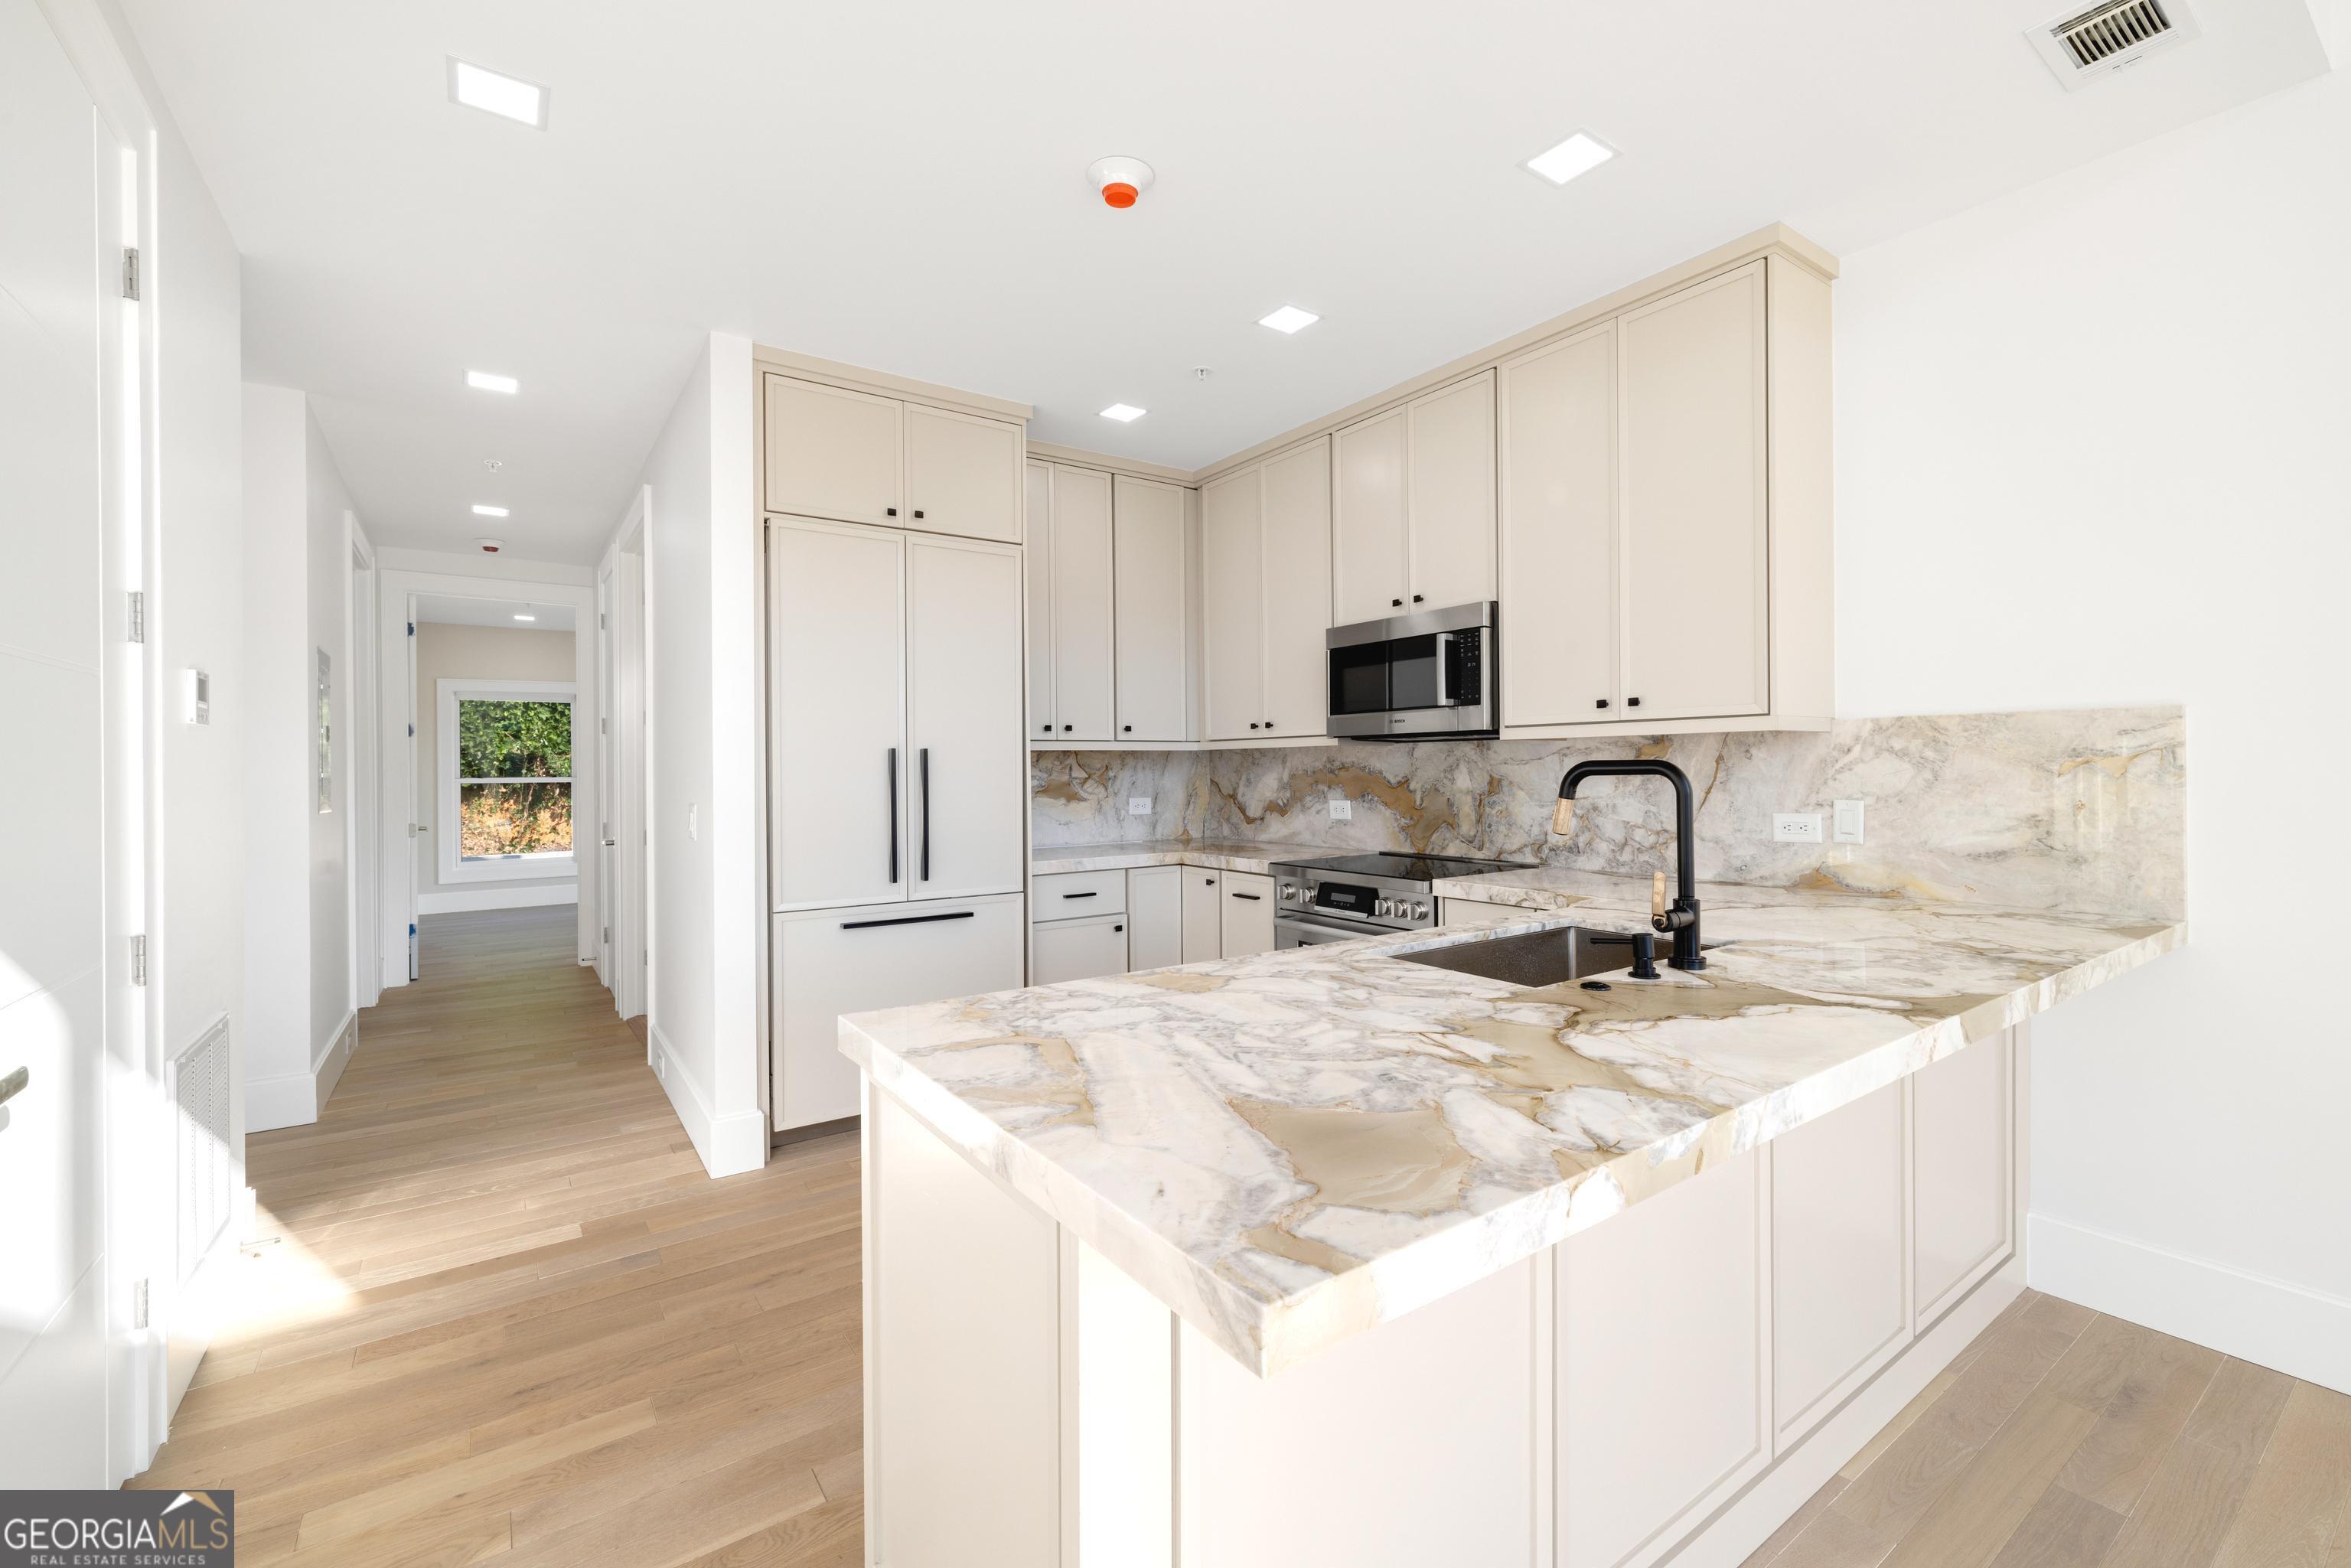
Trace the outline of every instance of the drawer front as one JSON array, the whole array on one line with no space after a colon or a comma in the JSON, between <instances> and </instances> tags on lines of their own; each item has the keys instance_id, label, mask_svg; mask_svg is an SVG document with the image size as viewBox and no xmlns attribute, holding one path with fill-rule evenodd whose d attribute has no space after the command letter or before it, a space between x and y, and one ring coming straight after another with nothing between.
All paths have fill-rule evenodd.
<instances>
[{"instance_id":1,"label":"drawer front","mask_svg":"<svg viewBox=\"0 0 2351 1568\"><path fill-rule=\"evenodd\" d=\"M1036 876L1032 919L1038 923L1124 913L1127 907L1125 870L1056 873Z\"/></svg>"},{"instance_id":2,"label":"drawer front","mask_svg":"<svg viewBox=\"0 0 2351 1568\"><path fill-rule=\"evenodd\" d=\"M1032 928L1031 985L1043 986L1127 973L1128 966L1127 919L1123 914L1042 924Z\"/></svg>"}]
</instances>

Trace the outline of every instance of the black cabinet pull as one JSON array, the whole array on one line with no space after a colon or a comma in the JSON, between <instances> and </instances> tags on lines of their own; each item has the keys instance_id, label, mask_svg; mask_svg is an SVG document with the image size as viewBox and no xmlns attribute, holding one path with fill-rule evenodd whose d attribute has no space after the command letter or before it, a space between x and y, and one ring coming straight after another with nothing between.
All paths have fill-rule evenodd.
<instances>
[{"instance_id":1,"label":"black cabinet pull","mask_svg":"<svg viewBox=\"0 0 2351 1568\"><path fill-rule=\"evenodd\" d=\"M1274 721L1270 718L1264 721L1264 727L1270 730L1275 727Z\"/></svg>"},{"instance_id":2,"label":"black cabinet pull","mask_svg":"<svg viewBox=\"0 0 2351 1568\"><path fill-rule=\"evenodd\" d=\"M1073 731L1073 725L1065 724L1061 727L1065 732Z\"/></svg>"},{"instance_id":3,"label":"black cabinet pull","mask_svg":"<svg viewBox=\"0 0 2351 1568\"><path fill-rule=\"evenodd\" d=\"M1132 733L1134 726L1130 725L1125 725L1122 727L1122 733Z\"/></svg>"},{"instance_id":4,"label":"black cabinet pull","mask_svg":"<svg viewBox=\"0 0 2351 1568\"><path fill-rule=\"evenodd\" d=\"M1215 877L1207 877L1204 879L1204 885L1213 886L1217 884Z\"/></svg>"},{"instance_id":5,"label":"black cabinet pull","mask_svg":"<svg viewBox=\"0 0 2351 1568\"><path fill-rule=\"evenodd\" d=\"M957 912L841 923L840 930L857 930L918 924L932 923L974 918L977 912L967 910Z\"/></svg>"},{"instance_id":6,"label":"black cabinet pull","mask_svg":"<svg viewBox=\"0 0 2351 1568\"><path fill-rule=\"evenodd\" d=\"M1094 891L1081 893L1063 894L1059 895L1066 900L1092 898L1100 895Z\"/></svg>"},{"instance_id":7,"label":"black cabinet pull","mask_svg":"<svg viewBox=\"0 0 2351 1568\"><path fill-rule=\"evenodd\" d=\"M899 880L898 839L898 782L897 779L898 749L891 747L887 752L888 792L889 806L888 818L889 843L889 882L894 885Z\"/></svg>"},{"instance_id":8,"label":"black cabinet pull","mask_svg":"<svg viewBox=\"0 0 2351 1568\"><path fill-rule=\"evenodd\" d=\"M920 880L927 882L931 877L931 795L929 768L929 747L919 748L918 755L922 797L922 824L921 828Z\"/></svg>"},{"instance_id":9,"label":"black cabinet pull","mask_svg":"<svg viewBox=\"0 0 2351 1568\"><path fill-rule=\"evenodd\" d=\"M898 515L898 509L895 506L885 508L885 515L891 517L894 517Z\"/></svg>"},{"instance_id":10,"label":"black cabinet pull","mask_svg":"<svg viewBox=\"0 0 2351 1568\"><path fill-rule=\"evenodd\" d=\"M925 514L924 510L917 508L913 511L913 517L917 519L925 518Z\"/></svg>"},{"instance_id":11,"label":"black cabinet pull","mask_svg":"<svg viewBox=\"0 0 2351 1568\"><path fill-rule=\"evenodd\" d=\"M1229 895L1238 899L1254 902L1261 901L1261 895L1235 892Z\"/></svg>"},{"instance_id":12,"label":"black cabinet pull","mask_svg":"<svg viewBox=\"0 0 2351 1568\"><path fill-rule=\"evenodd\" d=\"M1050 723L1040 726L1040 732L1049 734L1052 732L1053 727Z\"/></svg>"},{"instance_id":13,"label":"black cabinet pull","mask_svg":"<svg viewBox=\"0 0 2351 1568\"><path fill-rule=\"evenodd\" d=\"M1392 598L1391 603L1393 607L1401 607L1404 601L1401 598Z\"/></svg>"},{"instance_id":14,"label":"black cabinet pull","mask_svg":"<svg viewBox=\"0 0 2351 1568\"><path fill-rule=\"evenodd\" d=\"M1255 721L1251 721L1249 725L1250 729L1255 730L1259 728L1260 725Z\"/></svg>"},{"instance_id":15,"label":"black cabinet pull","mask_svg":"<svg viewBox=\"0 0 2351 1568\"><path fill-rule=\"evenodd\" d=\"M1627 707L1637 707L1641 706L1641 699L1637 696L1627 697Z\"/></svg>"},{"instance_id":16,"label":"black cabinet pull","mask_svg":"<svg viewBox=\"0 0 2351 1568\"><path fill-rule=\"evenodd\" d=\"M1124 928L1123 925L1115 925L1113 927L1113 933L1123 933Z\"/></svg>"},{"instance_id":17,"label":"black cabinet pull","mask_svg":"<svg viewBox=\"0 0 2351 1568\"><path fill-rule=\"evenodd\" d=\"M1610 699L1603 698L1595 700L1595 707L1599 709L1606 709L1610 705Z\"/></svg>"},{"instance_id":18,"label":"black cabinet pull","mask_svg":"<svg viewBox=\"0 0 2351 1568\"><path fill-rule=\"evenodd\" d=\"M1412 601L1417 603L1423 601L1424 596L1416 593L1412 596Z\"/></svg>"}]
</instances>

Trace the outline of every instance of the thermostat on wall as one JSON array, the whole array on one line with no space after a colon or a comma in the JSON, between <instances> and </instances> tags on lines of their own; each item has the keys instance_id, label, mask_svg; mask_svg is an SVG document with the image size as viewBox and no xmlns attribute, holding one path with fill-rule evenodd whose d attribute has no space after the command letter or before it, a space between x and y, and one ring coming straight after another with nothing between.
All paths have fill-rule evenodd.
<instances>
[{"instance_id":1,"label":"thermostat on wall","mask_svg":"<svg viewBox=\"0 0 2351 1568\"><path fill-rule=\"evenodd\" d=\"M209 675L205 671L187 669L181 672L183 721L194 724L209 724Z\"/></svg>"}]
</instances>

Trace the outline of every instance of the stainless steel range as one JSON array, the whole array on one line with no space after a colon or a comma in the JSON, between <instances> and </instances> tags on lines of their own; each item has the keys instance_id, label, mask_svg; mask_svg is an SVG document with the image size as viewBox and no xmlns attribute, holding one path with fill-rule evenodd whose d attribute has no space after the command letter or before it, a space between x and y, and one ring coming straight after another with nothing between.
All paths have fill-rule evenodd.
<instances>
[{"instance_id":1,"label":"stainless steel range","mask_svg":"<svg viewBox=\"0 0 2351 1568\"><path fill-rule=\"evenodd\" d=\"M1276 948L1304 946L1381 933L1431 928L1437 924L1435 880L1531 867L1531 862L1374 852L1301 862L1275 863L1270 869L1277 882Z\"/></svg>"}]
</instances>

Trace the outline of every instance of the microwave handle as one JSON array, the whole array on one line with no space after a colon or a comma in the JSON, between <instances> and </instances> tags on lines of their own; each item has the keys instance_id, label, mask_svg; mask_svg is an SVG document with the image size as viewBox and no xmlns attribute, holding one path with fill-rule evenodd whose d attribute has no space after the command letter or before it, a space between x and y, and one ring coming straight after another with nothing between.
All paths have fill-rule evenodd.
<instances>
[{"instance_id":1,"label":"microwave handle","mask_svg":"<svg viewBox=\"0 0 2351 1568\"><path fill-rule=\"evenodd\" d=\"M1449 632L1437 633L1435 637L1435 654L1437 685L1435 701L1437 706L1450 706L1453 699L1448 688L1447 674L1449 659L1456 634Z\"/></svg>"}]
</instances>

